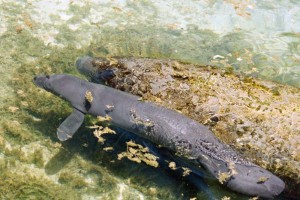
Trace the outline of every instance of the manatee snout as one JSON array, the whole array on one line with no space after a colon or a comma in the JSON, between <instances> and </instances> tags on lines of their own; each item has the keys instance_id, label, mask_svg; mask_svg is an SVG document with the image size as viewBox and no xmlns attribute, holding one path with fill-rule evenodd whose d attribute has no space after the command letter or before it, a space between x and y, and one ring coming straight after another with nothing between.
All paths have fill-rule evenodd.
<instances>
[{"instance_id":1,"label":"manatee snout","mask_svg":"<svg viewBox=\"0 0 300 200\"><path fill-rule=\"evenodd\" d=\"M101 64L105 66L107 66L106 65L108 61L105 62L105 59L97 59L97 65L94 64L95 60L94 58L87 56L83 57L76 60L76 66L78 71L83 74L90 78L92 82L102 84L104 84L107 76L111 75L109 74L105 74L106 71L101 69ZM105 77L101 77L104 75Z\"/></svg>"},{"instance_id":2,"label":"manatee snout","mask_svg":"<svg viewBox=\"0 0 300 200\"><path fill-rule=\"evenodd\" d=\"M92 64L93 58L88 56L84 56L84 57L79 58L76 60L76 64L75 64L79 72L83 73L85 74L87 70L87 69L91 69L92 68Z\"/></svg>"},{"instance_id":3,"label":"manatee snout","mask_svg":"<svg viewBox=\"0 0 300 200\"><path fill-rule=\"evenodd\" d=\"M45 88L45 82L49 79L49 75L37 75L39 76L35 76L33 79L34 84L39 87L44 88Z\"/></svg>"}]
</instances>

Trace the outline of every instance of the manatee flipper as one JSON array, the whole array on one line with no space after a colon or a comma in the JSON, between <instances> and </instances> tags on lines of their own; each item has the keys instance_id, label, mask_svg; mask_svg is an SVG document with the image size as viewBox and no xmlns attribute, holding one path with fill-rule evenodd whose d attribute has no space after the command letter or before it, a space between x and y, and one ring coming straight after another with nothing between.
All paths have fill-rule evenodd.
<instances>
[{"instance_id":1,"label":"manatee flipper","mask_svg":"<svg viewBox=\"0 0 300 200\"><path fill-rule=\"evenodd\" d=\"M74 109L72 113L64 120L62 124L58 127L57 132L58 139L61 141L65 141L71 138L74 134L79 128L83 122L84 120L84 114L76 109Z\"/></svg>"}]
</instances>

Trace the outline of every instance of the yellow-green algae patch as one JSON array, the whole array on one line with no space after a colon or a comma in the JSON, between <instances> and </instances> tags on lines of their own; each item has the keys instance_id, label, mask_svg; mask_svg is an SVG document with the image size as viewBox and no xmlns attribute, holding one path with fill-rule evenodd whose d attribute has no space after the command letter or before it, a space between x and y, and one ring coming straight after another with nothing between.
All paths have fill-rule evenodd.
<instances>
[{"instance_id":1,"label":"yellow-green algae patch","mask_svg":"<svg viewBox=\"0 0 300 200\"><path fill-rule=\"evenodd\" d=\"M116 68L116 76L107 82L108 85L140 96L145 100L154 101L164 106L178 111L204 124L209 125L212 131L222 140L226 143L232 145L248 158L259 165L268 169L280 176L299 184L300 176L300 139L300 90L290 86L268 81L264 81L241 75L235 75L230 70L213 68L209 66L203 67L191 64L187 64L176 61L168 60L161 60L137 58L118 58L118 62L113 63L103 60L94 61L95 66L102 70L109 68Z\"/></svg>"},{"instance_id":2,"label":"yellow-green algae patch","mask_svg":"<svg viewBox=\"0 0 300 200\"><path fill-rule=\"evenodd\" d=\"M80 199L80 196L78 192L72 190L72 188L66 185L60 185L56 183L53 179L45 174L41 168L44 164L43 155L43 150L39 144L33 144L34 148L31 148L32 152L26 150L26 147L16 144L14 144L1 136L0 147L0 199L66 199L67 196L70 199Z\"/></svg>"},{"instance_id":3,"label":"yellow-green algae patch","mask_svg":"<svg viewBox=\"0 0 300 200\"><path fill-rule=\"evenodd\" d=\"M118 154L118 160L120 160L125 157L134 162L140 163L143 162L150 166L154 167L158 167L159 165L159 163L157 161L158 157L150 153L148 148L134 142L133 140L126 142L127 146L127 151L122 153Z\"/></svg>"},{"instance_id":4,"label":"yellow-green algae patch","mask_svg":"<svg viewBox=\"0 0 300 200\"><path fill-rule=\"evenodd\" d=\"M45 199L61 200L66 199L67 196L70 199L75 199L73 200L80 199L78 194L71 190L71 188L60 186L47 179L47 177L38 176L30 174L32 169L28 169L28 171L24 173L6 171L1 173L0 178L0 198L3 199Z\"/></svg>"}]
</instances>

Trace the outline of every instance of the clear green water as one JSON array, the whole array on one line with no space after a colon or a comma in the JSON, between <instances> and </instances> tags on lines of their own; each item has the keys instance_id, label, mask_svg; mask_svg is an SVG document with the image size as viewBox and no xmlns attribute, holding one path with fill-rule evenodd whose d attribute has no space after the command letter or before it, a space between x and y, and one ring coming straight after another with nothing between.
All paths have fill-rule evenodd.
<instances>
[{"instance_id":1,"label":"clear green water","mask_svg":"<svg viewBox=\"0 0 300 200\"><path fill-rule=\"evenodd\" d=\"M237 72L300 87L300 2L296 0L284 1L239 1L229 0L225 1L211 0L196 1L190 0L183 2L172 0L165 1L147 0L67 1L40 1L36 0L20 1L0 0L0 70L1 74L0 89L0 110L1 114L0 125L0 199L188 199L196 196L200 199L208 199L207 195L190 187L161 170L123 160L117 161L117 154L126 149L125 142L115 143L120 138L110 138L104 146L92 140L91 131L83 126L75 139L60 146L55 134L56 128L70 112L70 107L59 99L36 88L31 81L34 75L42 73L68 73L79 75L74 68L74 62L77 57L88 54L95 56L133 56L157 58L170 58L205 65L214 65L232 69ZM208 182L210 190L218 200L225 196L235 199L246 198L221 188L218 184ZM114 152L107 152L102 149L114 145ZM89 125L92 119L88 118L85 123ZM125 135L120 141L126 140Z\"/></svg>"}]
</instances>

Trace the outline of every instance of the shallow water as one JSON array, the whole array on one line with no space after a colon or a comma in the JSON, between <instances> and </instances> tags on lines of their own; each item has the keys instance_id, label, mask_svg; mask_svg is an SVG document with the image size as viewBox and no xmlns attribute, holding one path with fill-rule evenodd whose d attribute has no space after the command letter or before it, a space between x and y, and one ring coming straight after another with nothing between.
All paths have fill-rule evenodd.
<instances>
[{"instance_id":1,"label":"shallow water","mask_svg":"<svg viewBox=\"0 0 300 200\"><path fill-rule=\"evenodd\" d=\"M196 1L190 0L183 3L178 1L134 0L80 1L72 0L60 1L40 0L16 1L0 0L0 60L1 84L0 155L0 195L2 199L183 199L197 197L201 199L209 199L207 194L187 185L188 183L174 177L169 172L141 164L134 163L125 159L118 160L116 155L126 149L125 141L131 138L119 132L118 136L107 137L108 141L103 146L94 139L91 130L83 126L73 141L60 144L55 135L56 128L71 111L68 105L59 99L36 88L31 81L34 74L47 73L71 73L79 76L74 67L75 58L87 54L95 56L132 56L156 58L170 58L193 63L223 67L241 73L300 87L300 4L299 0L281 1L260 1L248 0L238 4L236 0L217 1L210 0ZM216 199L226 196L235 199L247 198L224 189L219 184L205 180ZM88 118L85 122L86 127L91 125L93 118ZM114 146L112 153L102 148Z\"/></svg>"}]
</instances>

